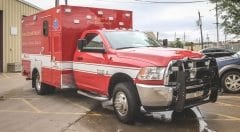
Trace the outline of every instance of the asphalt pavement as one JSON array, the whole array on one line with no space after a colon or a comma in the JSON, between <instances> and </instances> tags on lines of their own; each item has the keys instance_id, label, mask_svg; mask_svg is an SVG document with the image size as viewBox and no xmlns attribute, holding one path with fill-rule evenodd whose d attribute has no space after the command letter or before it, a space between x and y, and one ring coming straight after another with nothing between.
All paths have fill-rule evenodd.
<instances>
[{"instance_id":1,"label":"asphalt pavement","mask_svg":"<svg viewBox=\"0 0 240 132\"><path fill-rule=\"evenodd\" d=\"M171 111L154 113L139 117L134 125L126 125L119 122L115 116L113 111L101 107L101 103L83 96L77 94L75 89L57 90L53 95L40 96L35 93L34 89L31 88L31 81L26 81L20 74L16 73L12 74L6 73L4 74L0 74L0 131L3 132L48 132L147 132L145 131L154 132L166 131L171 132L197 132L201 131L212 132L216 131L219 132L238 132L240 129L240 112L240 96L237 94L223 94L216 103L209 103L180 113L176 113Z\"/></svg>"}]
</instances>

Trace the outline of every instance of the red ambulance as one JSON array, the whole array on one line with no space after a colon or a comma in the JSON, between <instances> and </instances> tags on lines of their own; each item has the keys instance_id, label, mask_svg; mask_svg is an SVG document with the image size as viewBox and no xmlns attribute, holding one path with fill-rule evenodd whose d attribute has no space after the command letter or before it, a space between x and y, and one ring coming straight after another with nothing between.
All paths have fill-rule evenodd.
<instances>
[{"instance_id":1,"label":"red ambulance","mask_svg":"<svg viewBox=\"0 0 240 132\"><path fill-rule=\"evenodd\" d=\"M117 116L120 121L124 123L132 123L140 113L140 108L149 112L170 110L179 111L209 102L214 102L217 100L219 79L218 76L217 65L215 59L207 58L201 54L182 49L168 48L164 48L155 40L148 35L142 32L133 30L132 21L132 12L125 10L106 9L85 7L65 6L56 7L24 18L22 22L22 64L23 68L22 73L28 80L32 80L32 86L39 95L53 93L55 89L76 88L79 94L98 100L111 102Z\"/></svg>"}]
</instances>

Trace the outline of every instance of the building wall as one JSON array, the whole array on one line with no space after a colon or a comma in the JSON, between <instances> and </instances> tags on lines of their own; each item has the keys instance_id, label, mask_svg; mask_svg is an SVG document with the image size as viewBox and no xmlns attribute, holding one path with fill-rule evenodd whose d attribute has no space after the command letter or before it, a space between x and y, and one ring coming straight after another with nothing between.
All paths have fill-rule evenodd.
<instances>
[{"instance_id":1,"label":"building wall","mask_svg":"<svg viewBox=\"0 0 240 132\"><path fill-rule=\"evenodd\" d=\"M21 62L21 25L22 17L23 15L27 16L33 14L34 14L40 11L40 9L33 6L29 5L26 3L19 0L0 0L0 10L4 11L3 12L3 71L6 72L7 70L7 63ZM11 34L11 30L11 29L17 31L15 35ZM13 34L14 32L14 31L12 32Z\"/></svg>"}]
</instances>

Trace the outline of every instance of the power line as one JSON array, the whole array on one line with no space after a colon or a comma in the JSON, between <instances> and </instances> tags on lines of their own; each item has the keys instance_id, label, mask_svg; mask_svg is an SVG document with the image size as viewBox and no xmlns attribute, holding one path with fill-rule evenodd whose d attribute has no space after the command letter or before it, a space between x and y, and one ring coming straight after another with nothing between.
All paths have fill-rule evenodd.
<instances>
[{"instance_id":1,"label":"power line","mask_svg":"<svg viewBox=\"0 0 240 132\"><path fill-rule=\"evenodd\" d=\"M191 1L181 1L183 2L175 1L170 1L172 2L164 1L158 1L144 0L140 0L126 1L118 1L104 0L99 0L105 2L121 3L128 3L143 4L191 4L198 3L209 2L205 0Z\"/></svg>"},{"instance_id":2,"label":"power line","mask_svg":"<svg viewBox=\"0 0 240 132\"><path fill-rule=\"evenodd\" d=\"M163 4L186 4L197 3L208 2L206 0L192 1L184 1L180 2L178 1L169 1L171 2L167 1L157 1L143 0L135 0L133 1L144 2L148 3Z\"/></svg>"}]
</instances>

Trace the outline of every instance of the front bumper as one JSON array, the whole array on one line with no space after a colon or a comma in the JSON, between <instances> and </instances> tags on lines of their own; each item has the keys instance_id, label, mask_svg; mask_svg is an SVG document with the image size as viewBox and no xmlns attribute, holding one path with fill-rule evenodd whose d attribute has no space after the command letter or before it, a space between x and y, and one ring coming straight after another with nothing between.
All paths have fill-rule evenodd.
<instances>
[{"instance_id":1,"label":"front bumper","mask_svg":"<svg viewBox=\"0 0 240 132\"><path fill-rule=\"evenodd\" d=\"M173 103L174 105L176 101L176 96L174 96L175 90L176 92L176 87L172 87L161 85L150 85L140 84L136 84L137 89L140 99L142 106L150 111L159 110L170 110L174 109ZM192 93L186 94L186 99L190 99L202 97L201 96L205 93L201 92L194 92L196 93ZM187 106L185 107L189 107L197 105L201 103L206 103L210 101L202 101L202 102Z\"/></svg>"},{"instance_id":2,"label":"front bumper","mask_svg":"<svg viewBox=\"0 0 240 132\"><path fill-rule=\"evenodd\" d=\"M167 106L171 105L173 97L173 89L172 87L168 87L161 85L150 85L140 84L136 84L136 85L140 99L142 105L145 106L149 106L153 107L158 106Z\"/></svg>"},{"instance_id":3,"label":"front bumper","mask_svg":"<svg viewBox=\"0 0 240 132\"><path fill-rule=\"evenodd\" d=\"M181 111L188 108L210 102L215 102L217 99L219 83L218 72L216 62L214 59L208 58L197 60L189 60L191 59L183 60L178 60L169 64L166 73L165 71L164 85L154 85L136 84L140 100L143 107L148 111L159 111L170 110Z\"/></svg>"}]
</instances>

